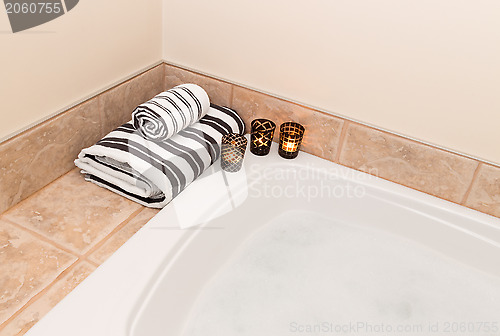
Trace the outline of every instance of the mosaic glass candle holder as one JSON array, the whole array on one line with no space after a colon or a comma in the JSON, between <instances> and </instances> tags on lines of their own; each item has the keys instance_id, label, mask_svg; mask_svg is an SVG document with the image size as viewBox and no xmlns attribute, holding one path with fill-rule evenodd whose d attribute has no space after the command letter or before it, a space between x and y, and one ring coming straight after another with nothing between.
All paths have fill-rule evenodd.
<instances>
[{"instance_id":1,"label":"mosaic glass candle holder","mask_svg":"<svg viewBox=\"0 0 500 336\"><path fill-rule=\"evenodd\" d=\"M241 169L243 162L245 152L247 145L247 139L242 135L234 133L230 133L223 136L222 140L221 153L221 167L224 171L231 172L237 172Z\"/></svg>"},{"instance_id":2,"label":"mosaic glass candle holder","mask_svg":"<svg viewBox=\"0 0 500 336\"><path fill-rule=\"evenodd\" d=\"M288 159L293 159L297 157L299 152L301 143L305 132L305 128L301 125L297 123L293 122L286 122L280 125L280 134L279 147L278 152L281 157Z\"/></svg>"},{"instance_id":3,"label":"mosaic glass candle holder","mask_svg":"<svg viewBox=\"0 0 500 336\"><path fill-rule=\"evenodd\" d=\"M270 150L274 134L276 127L275 123L270 120L266 119L254 119L251 124L251 128L250 151L254 154L260 156L264 156L268 154Z\"/></svg>"}]
</instances>

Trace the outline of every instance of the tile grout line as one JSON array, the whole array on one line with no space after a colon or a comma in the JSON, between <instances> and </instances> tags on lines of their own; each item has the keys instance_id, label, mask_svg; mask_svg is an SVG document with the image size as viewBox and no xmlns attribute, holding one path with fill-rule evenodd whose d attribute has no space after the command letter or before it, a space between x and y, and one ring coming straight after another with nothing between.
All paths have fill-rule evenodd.
<instances>
[{"instance_id":1,"label":"tile grout line","mask_svg":"<svg viewBox=\"0 0 500 336\"><path fill-rule=\"evenodd\" d=\"M232 105L229 107L233 109L234 107L234 103L235 95L234 93L235 89L235 85L232 85L231 88L231 97L230 104Z\"/></svg>"},{"instance_id":2,"label":"tile grout line","mask_svg":"<svg viewBox=\"0 0 500 336\"><path fill-rule=\"evenodd\" d=\"M67 275L70 271L74 269L76 265L80 262L79 258L61 272L57 277L41 290L27 301L26 303L13 314L4 322L0 326L0 331L3 329L16 318L24 311L30 306L37 301L51 289L55 284L57 282Z\"/></svg>"},{"instance_id":3,"label":"tile grout line","mask_svg":"<svg viewBox=\"0 0 500 336\"><path fill-rule=\"evenodd\" d=\"M473 186L476 181L479 174L479 172L483 164L482 162L478 162L478 164L475 170L469 186L465 193L463 198L460 204L465 206L466 201L467 201L470 194L472 190Z\"/></svg>"},{"instance_id":4,"label":"tile grout line","mask_svg":"<svg viewBox=\"0 0 500 336\"><path fill-rule=\"evenodd\" d=\"M335 156L335 160L334 162L340 163L340 158L343 147L345 141L348 125L349 127L350 121L344 119L344 124L343 124L339 138L338 146L336 155Z\"/></svg>"},{"instance_id":5,"label":"tile grout line","mask_svg":"<svg viewBox=\"0 0 500 336\"><path fill-rule=\"evenodd\" d=\"M134 211L129 217L120 223L108 234L84 254L81 257L85 259L88 259L92 253L93 253L105 244L108 240L125 226L134 218L141 212L146 208L142 206L138 210Z\"/></svg>"},{"instance_id":6,"label":"tile grout line","mask_svg":"<svg viewBox=\"0 0 500 336\"><path fill-rule=\"evenodd\" d=\"M163 63L163 69L162 74L163 72L162 83L162 91L166 91L167 79L166 80L167 72L167 67L166 63Z\"/></svg>"},{"instance_id":7,"label":"tile grout line","mask_svg":"<svg viewBox=\"0 0 500 336\"><path fill-rule=\"evenodd\" d=\"M100 138L103 138L105 134L104 125L104 120L102 108L102 99L101 95L99 95L96 97L97 101L97 105L99 118L100 124L100 128L99 132Z\"/></svg>"},{"instance_id":8,"label":"tile grout line","mask_svg":"<svg viewBox=\"0 0 500 336\"><path fill-rule=\"evenodd\" d=\"M4 220L14 226L33 235L40 240L53 246L57 248L58 249L70 254L75 257L79 258L81 255L78 253L64 246L57 242L56 242L49 238L33 230L15 222L9 218L3 217L2 220Z\"/></svg>"},{"instance_id":9,"label":"tile grout line","mask_svg":"<svg viewBox=\"0 0 500 336\"><path fill-rule=\"evenodd\" d=\"M233 104L234 90L234 85L230 84L231 86L229 100L229 105L231 105L227 107L233 108Z\"/></svg>"},{"instance_id":10,"label":"tile grout line","mask_svg":"<svg viewBox=\"0 0 500 336\"><path fill-rule=\"evenodd\" d=\"M83 262L86 262L97 268L97 267L101 266L99 264L87 258L82 256L83 257L78 258Z\"/></svg>"}]
</instances>

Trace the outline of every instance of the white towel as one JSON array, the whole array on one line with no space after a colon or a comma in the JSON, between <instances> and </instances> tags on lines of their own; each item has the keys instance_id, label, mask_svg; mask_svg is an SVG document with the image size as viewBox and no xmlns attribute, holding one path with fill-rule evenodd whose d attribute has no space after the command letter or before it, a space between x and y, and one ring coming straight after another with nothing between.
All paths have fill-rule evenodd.
<instances>
[{"instance_id":1,"label":"white towel","mask_svg":"<svg viewBox=\"0 0 500 336\"><path fill-rule=\"evenodd\" d=\"M95 145L82 150L74 164L81 169L87 180L101 186L148 207L162 208L217 160L220 155L220 147L222 136L230 132L243 134L244 130L244 123L235 111L226 107L217 106L212 104L208 113L201 120L168 139L160 142L148 140L141 135L131 122L126 123L110 133Z\"/></svg>"},{"instance_id":2,"label":"white towel","mask_svg":"<svg viewBox=\"0 0 500 336\"><path fill-rule=\"evenodd\" d=\"M143 136L151 140L158 141L164 141L182 130L198 121L208 112L210 105L209 97L203 88L195 84L182 84L159 94L150 100L138 106L132 113L132 118L135 128L139 130Z\"/></svg>"}]
</instances>

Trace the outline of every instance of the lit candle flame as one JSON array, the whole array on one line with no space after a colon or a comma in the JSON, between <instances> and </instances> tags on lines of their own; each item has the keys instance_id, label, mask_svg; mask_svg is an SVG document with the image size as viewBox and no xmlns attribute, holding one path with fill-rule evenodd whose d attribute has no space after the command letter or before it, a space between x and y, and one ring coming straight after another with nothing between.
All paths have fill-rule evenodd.
<instances>
[{"instance_id":1,"label":"lit candle flame","mask_svg":"<svg viewBox=\"0 0 500 336\"><path fill-rule=\"evenodd\" d=\"M297 143L293 142L283 142L282 149L288 152L295 152L297 149Z\"/></svg>"}]
</instances>

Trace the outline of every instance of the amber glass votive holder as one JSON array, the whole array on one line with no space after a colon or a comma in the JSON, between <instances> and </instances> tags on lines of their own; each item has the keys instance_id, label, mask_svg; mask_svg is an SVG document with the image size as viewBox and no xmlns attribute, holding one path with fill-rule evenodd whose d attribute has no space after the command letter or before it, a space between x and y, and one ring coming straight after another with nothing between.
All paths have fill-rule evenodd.
<instances>
[{"instance_id":1,"label":"amber glass votive holder","mask_svg":"<svg viewBox=\"0 0 500 336\"><path fill-rule=\"evenodd\" d=\"M242 135L235 133L230 133L223 136L222 140L221 151L221 167L224 171L231 172L237 172L241 169L243 162L245 152L247 145L247 139Z\"/></svg>"},{"instance_id":2,"label":"amber glass votive holder","mask_svg":"<svg viewBox=\"0 0 500 336\"><path fill-rule=\"evenodd\" d=\"M264 156L269 154L274 134L276 127L275 123L270 120L266 119L254 119L251 124L251 128L250 151L255 155L260 156Z\"/></svg>"},{"instance_id":3,"label":"amber glass votive holder","mask_svg":"<svg viewBox=\"0 0 500 336\"><path fill-rule=\"evenodd\" d=\"M297 123L293 122L286 122L280 125L280 134L279 147L278 152L281 157L288 159L293 159L297 157L299 152L301 143L305 132L305 128L301 125Z\"/></svg>"}]
</instances>

